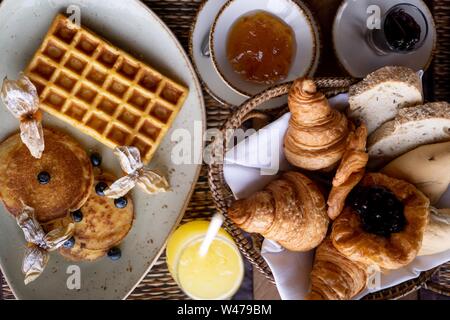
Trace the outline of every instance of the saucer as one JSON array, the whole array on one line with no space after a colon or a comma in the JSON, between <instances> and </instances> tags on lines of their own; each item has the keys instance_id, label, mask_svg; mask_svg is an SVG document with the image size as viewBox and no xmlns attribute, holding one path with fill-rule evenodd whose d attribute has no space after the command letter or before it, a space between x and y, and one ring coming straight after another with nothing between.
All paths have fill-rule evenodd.
<instances>
[{"instance_id":1,"label":"saucer","mask_svg":"<svg viewBox=\"0 0 450 320\"><path fill-rule=\"evenodd\" d=\"M202 55L202 46L205 40L208 41L211 28L216 16L219 12L221 8L228 0L210 0L204 2L200 7L191 29L189 44L189 53L195 69L203 84L207 92L220 103L227 106L238 106L245 102L248 98L237 93L228 86L219 75L214 67L211 57ZM285 96L279 98L273 99L260 106L259 109L267 109L279 107L287 103L287 97ZM315 40L319 43L319 30L316 30L317 39ZM314 19L309 10L305 9L312 20Z\"/></svg>"},{"instance_id":2,"label":"saucer","mask_svg":"<svg viewBox=\"0 0 450 320\"><path fill-rule=\"evenodd\" d=\"M367 44L366 40L367 20L370 15L367 11L371 5L376 5L380 7L381 11L381 16L394 5L404 3L407 1L401 0L344 0L338 10L334 21L333 30L333 42L336 55L342 66L351 76L358 78L363 78L368 74L384 66L393 65L410 67L416 71L427 69L431 62L435 45L436 37L436 33L432 15L426 4L421 0L411 0L406 3L417 6L424 14L430 27L429 34L421 48L416 51L407 54L395 53L391 53L383 56L377 55L373 49Z\"/></svg>"}]
</instances>

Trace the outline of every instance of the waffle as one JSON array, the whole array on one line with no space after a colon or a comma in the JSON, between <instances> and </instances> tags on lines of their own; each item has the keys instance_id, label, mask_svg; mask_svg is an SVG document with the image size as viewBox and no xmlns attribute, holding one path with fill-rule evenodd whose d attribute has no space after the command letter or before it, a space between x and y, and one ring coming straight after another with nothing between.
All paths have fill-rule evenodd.
<instances>
[{"instance_id":1,"label":"waffle","mask_svg":"<svg viewBox=\"0 0 450 320\"><path fill-rule=\"evenodd\" d=\"M144 163L149 162L161 141L173 122L188 93L187 89L107 42L87 29L78 27L63 15L57 15L43 42L24 72L36 86L41 102L42 109L77 128L111 148L119 146L134 146L139 149Z\"/></svg>"}]
</instances>

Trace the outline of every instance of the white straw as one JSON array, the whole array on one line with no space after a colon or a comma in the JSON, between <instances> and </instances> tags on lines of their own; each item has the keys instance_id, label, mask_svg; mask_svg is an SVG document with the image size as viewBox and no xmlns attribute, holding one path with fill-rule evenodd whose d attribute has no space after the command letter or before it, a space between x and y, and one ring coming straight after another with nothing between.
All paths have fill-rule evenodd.
<instances>
[{"instance_id":1,"label":"white straw","mask_svg":"<svg viewBox=\"0 0 450 320\"><path fill-rule=\"evenodd\" d=\"M219 231L223 223L224 219L224 218L221 214L217 213L212 217L212 218L210 223L205 237L199 249L199 256L204 257L207 253L211 244L215 238Z\"/></svg>"}]
</instances>

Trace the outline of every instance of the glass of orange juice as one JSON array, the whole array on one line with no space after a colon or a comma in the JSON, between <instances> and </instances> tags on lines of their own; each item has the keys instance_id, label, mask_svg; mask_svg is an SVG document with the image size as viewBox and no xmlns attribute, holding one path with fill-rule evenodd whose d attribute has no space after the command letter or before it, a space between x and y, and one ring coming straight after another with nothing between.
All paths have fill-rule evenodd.
<instances>
[{"instance_id":1,"label":"glass of orange juice","mask_svg":"<svg viewBox=\"0 0 450 320\"><path fill-rule=\"evenodd\" d=\"M168 267L171 274L182 290L190 297L197 300L219 300L231 298L239 288L242 282L244 274L244 267L242 258L238 249L233 239L224 229L220 228L218 232L205 255L200 255L200 247L204 239L209 226L209 221L196 220L185 224L179 227L170 237L167 244L166 254Z\"/></svg>"}]
</instances>

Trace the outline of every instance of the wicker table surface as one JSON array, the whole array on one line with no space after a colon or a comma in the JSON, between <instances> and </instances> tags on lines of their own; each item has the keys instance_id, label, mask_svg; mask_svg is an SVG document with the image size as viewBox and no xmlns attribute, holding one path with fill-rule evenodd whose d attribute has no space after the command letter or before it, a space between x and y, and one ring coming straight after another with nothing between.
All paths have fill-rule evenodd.
<instances>
[{"instance_id":1,"label":"wicker table surface","mask_svg":"<svg viewBox=\"0 0 450 320\"><path fill-rule=\"evenodd\" d=\"M438 99L449 99L450 87L450 82L447 80L450 74L450 0L427 1L434 6L437 27L439 40L432 72L429 77L433 88L433 95ZM203 0L148 0L143 2L161 18L175 34L183 46L188 51L189 36L191 25ZM164 256L162 256L152 269L129 297L129 299L185 299L186 297L180 290L168 272ZM323 36L324 48L320 66L318 72L321 76L343 75L343 71L336 68L337 63L330 46L330 23L341 0L307 0L318 17L320 21ZM205 166L202 171L189 205L184 217L184 221L188 221L196 217L206 217L214 213L215 209L208 186ZM208 127L219 127L231 114L234 108L230 106L223 106L216 101L204 90ZM450 267L443 267L426 286L432 289L446 294L450 289ZM14 299L13 295L0 274L0 299ZM437 299L437 296L423 293L419 297L425 296L432 299Z\"/></svg>"}]
</instances>

